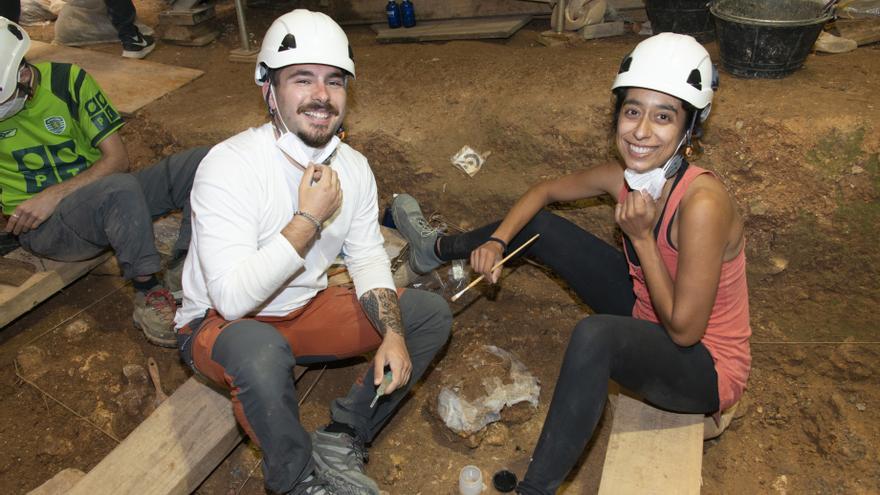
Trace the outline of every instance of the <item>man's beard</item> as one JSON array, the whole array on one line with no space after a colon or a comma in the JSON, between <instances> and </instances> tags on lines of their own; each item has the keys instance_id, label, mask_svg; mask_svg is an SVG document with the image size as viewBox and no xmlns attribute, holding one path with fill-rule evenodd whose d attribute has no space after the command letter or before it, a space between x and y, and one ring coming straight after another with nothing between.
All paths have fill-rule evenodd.
<instances>
[{"instance_id":1,"label":"man's beard","mask_svg":"<svg viewBox=\"0 0 880 495\"><path fill-rule=\"evenodd\" d=\"M330 125L325 130L321 130L315 127L297 130L296 135L307 145L314 148L321 148L329 142L335 134L338 127ZM331 104L326 104L313 104L300 107L297 111L298 114L314 111L324 111L328 113L332 116L339 116L339 110Z\"/></svg>"}]
</instances>

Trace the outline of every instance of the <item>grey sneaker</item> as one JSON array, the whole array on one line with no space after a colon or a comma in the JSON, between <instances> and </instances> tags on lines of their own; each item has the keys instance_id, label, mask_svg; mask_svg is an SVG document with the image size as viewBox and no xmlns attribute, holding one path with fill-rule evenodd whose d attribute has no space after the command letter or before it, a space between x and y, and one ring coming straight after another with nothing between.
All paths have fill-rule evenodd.
<instances>
[{"instance_id":1,"label":"grey sneaker","mask_svg":"<svg viewBox=\"0 0 880 495\"><path fill-rule=\"evenodd\" d=\"M335 495L336 493L328 483L322 479L313 475L309 475L307 478L295 486L296 487L286 495Z\"/></svg>"},{"instance_id":2,"label":"grey sneaker","mask_svg":"<svg viewBox=\"0 0 880 495\"><path fill-rule=\"evenodd\" d=\"M162 347L177 348L177 341L174 329L174 319L176 308L176 304L172 295L166 288L158 285L145 294L136 290L134 301L133 319L135 326L141 329L148 341Z\"/></svg>"},{"instance_id":3,"label":"grey sneaker","mask_svg":"<svg viewBox=\"0 0 880 495\"><path fill-rule=\"evenodd\" d=\"M409 245L409 259L410 267L416 272L421 274L428 273L443 263L434 253L434 245L439 234L438 230L430 225L425 218L416 200L408 194L399 194L393 201L391 206L392 216L396 227L400 233L407 241Z\"/></svg>"},{"instance_id":4,"label":"grey sneaker","mask_svg":"<svg viewBox=\"0 0 880 495\"><path fill-rule=\"evenodd\" d=\"M316 472L330 484L337 494L348 495L380 495L377 483L365 474L364 465L366 454L366 449L362 442L345 433L339 433L327 432L322 429L315 431L312 435L312 456L316 466Z\"/></svg>"}]
</instances>

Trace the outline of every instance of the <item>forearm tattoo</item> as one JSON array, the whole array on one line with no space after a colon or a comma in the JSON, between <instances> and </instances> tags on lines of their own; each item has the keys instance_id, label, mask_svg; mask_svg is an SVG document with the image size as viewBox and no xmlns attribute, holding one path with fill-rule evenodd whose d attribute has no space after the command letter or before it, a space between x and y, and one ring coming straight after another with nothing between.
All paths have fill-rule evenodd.
<instances>
[{"instance_id":1,"label":"forearm tattoo","mask_svg":"<svg viewBox=\"0 0 880 495\"><path fill-rule=\"evenodd\" d=\"M373 325L383 337L389 330L401 336L404 336L397 295L395 291L385 288L378 288L366 292L361 296L360 301L362 307L368 318Z\"/></svg>"}]
</instances>

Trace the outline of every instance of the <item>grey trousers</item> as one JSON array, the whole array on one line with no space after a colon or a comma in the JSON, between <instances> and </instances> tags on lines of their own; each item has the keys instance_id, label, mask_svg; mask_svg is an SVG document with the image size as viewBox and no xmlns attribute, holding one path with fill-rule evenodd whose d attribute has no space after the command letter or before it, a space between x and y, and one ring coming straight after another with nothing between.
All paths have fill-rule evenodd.
<instances>
[{"instance_id":1,"label":"grey trousers","mask_svg":"<svg viewBox=\"0 0 880 495\"><path fill-rule=\"evenodd\" d=\"M214 344L210 357L223 367L224 373L232 378L239 389L237 396L251 429L259 441L264 454L263 469L267 488L279 493L286 493L314 471L310 436L300 424L297 394L292 377L293 366L316 361L312 357L294 355L287 340L269 323L246 319L228 323ZM377 389L373 384L373 366L353 385L346 396L335 400L330 409L332 420L352 426L362 441L369 443L387 422L412 387L420 378L449 338L453 316L445 300L436 294L408 288L400 297L400 306L406 341L412 364L411 378L406 386L379 400L374 408L369 408Z\"/></svg>"},{"instance_id":2,"label":"grey trousers","mask_svg":"<svg viewBox=\"0 0 880 495\"><path fill-rule=\"evenodd\" d=\"M152 226L153 220L174 210L182 210L183 217L178 238L173 249L173 257L180 257L188 248L191 236L191 225L189 196L197 167L210 148L197 147L169 156L149 167L133 173L115 174L97 180L75 191L63 199L50 217L36 229L20 235L18 239L23 247L36 255L61 261L79 261L95 257L109 248L114 251L126 279L152 274L160 271L160 257L156 248Z\"/></svg>"}]
</instances>

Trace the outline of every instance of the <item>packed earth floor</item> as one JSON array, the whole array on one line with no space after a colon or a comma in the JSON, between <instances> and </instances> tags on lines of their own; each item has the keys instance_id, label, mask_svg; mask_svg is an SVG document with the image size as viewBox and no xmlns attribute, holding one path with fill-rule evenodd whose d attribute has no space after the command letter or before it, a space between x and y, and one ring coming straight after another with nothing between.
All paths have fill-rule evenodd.
<instances>
[{"instance_id":1,"label":"packed earth floor","mask_svg":"<svg viewBox=\"0 0 880 495\"><path fill-rule=\"evenodd\" d=\"M751 308L753 368L748 388L728 432L703 446L703 494L785 494L880 493L880 339L878 335L880 202L880 44L837 55L810 55L803 69L782 80L741 80L723 72L698 165L715 171L736 198L745 219ZM368 26L347 26L359 73L350 88L346 141L367 156L378 180L380 209L388 205L394 193L410 193L453 228L475 227L499 217L531 183L614 158L610 149L610 86L622 57L642 38L632 35L546 47L537 41L550 22L536 19L507 40L378 45ZM505 466L522 476L546 413L564 349L574 324L591 313L559 281L540 267L523 261L507 269L498 289L485 286L452 305L456 319L449 347L373 445L367 470L389 494L454 494L460 467L473 463L489 474ZM0 486L5 494L24 494L66 467L89 471L153 410L152 389L122 372L153 357L158 361L165 390L170 393L190 376L175 352L149 345L131 323L131 287L105 264L0 331ZM133 114L121 132L136 168L189 146L213 144L267 119L253 76L253 65L229 62L229 51L239 46L234 16L228 1L220 3L220 39L202 49L160 44L148 60L204 70L204 76ZM542 384L538 409L509 415L479 438L460 439L438 422L434 409L439 389L474 374L471 357L488 343L514 353ZM245 441L198 488L200 494L263 494L258 448ZM327 422L329 401L344 393L368 362L357 360L330 367L302 406L302 421L310 430ZM612 200L553 205L551 209L613 243L620 237L613 221ZM594 493L598 485L609 420L604 425L562 493ZM480 172L471 178L450 164L450 157L464 145L491 154ZM295 6L289 1L249 10L249 29L258 40L274 17ZM164 4L158 0L137 2L142 19L153 26ZM32 30L34 38L51 41L50 26ZM117 43L90 48L117 54ZM717 60L718 45L710 42L707 48Z\"/></svg>"}]
</instances>

